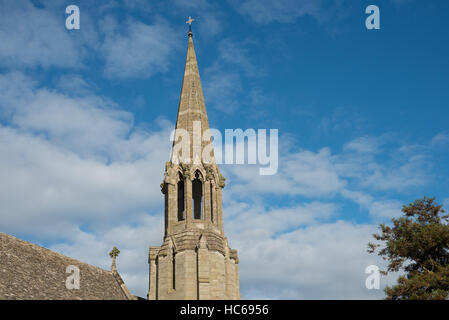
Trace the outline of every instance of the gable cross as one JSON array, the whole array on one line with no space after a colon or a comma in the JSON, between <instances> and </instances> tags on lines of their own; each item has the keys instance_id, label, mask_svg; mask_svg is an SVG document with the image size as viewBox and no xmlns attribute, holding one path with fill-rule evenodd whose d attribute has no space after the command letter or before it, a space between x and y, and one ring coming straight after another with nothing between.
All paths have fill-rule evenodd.
<instances>
[{"instance_id":1,"label":"gable cross","mask_svg":"<svg viewBox=\"0 0 449 320\"><path fill-rule=\"evenodd\" d=\"M116 258L120 253L120 251L115 245L109 254L110 258L111 257L113 261L112 260L112 264L111 268L113 269L116 269Z\"/></svg>"}]
</instances>

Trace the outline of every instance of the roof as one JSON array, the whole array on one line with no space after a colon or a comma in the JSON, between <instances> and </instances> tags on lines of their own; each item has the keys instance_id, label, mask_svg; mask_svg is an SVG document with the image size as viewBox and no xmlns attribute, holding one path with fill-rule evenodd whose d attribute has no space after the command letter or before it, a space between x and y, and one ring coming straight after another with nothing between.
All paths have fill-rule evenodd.
<instances>
[{"instance_id":1,"label":"roof","mask_svg":"<svg viewBox=\"0 0 449 320\"><path fill-rule=\"evenodd\" d=\"M0 299L51 300L121 300L134 299L135 297L129 293L117 272L105 270L68 257L45 248L19 239L10 235L0 232ZM79 289L67 289L66 284L67 277L73 276L73 271L66 272L67 266L75 266L79 268Z\"/></svg>"}]
</instances>

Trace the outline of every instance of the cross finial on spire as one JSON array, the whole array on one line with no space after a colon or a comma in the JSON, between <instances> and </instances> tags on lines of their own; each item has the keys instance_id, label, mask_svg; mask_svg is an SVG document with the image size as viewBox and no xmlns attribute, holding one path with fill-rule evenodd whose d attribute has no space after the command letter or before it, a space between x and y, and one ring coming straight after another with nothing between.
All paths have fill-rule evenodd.
<instances>
[{"instance_id":1,"label":"cross finial on spire","mask_svg":"<svg viewBox=\"0 0 449 320\"><path fill-rule=\"evenodd\" d=\"M192 36L191 25L192 22L196 20L194 19L190 16L189 16L187 21L186 22L188 25L189 23L189 36Z\"/></svg>"},{"instance_id":2,"label":"cross finial on spire","mask_svg":"<svg viewBox=\"0 0 449 320\"><path fill-rule=\"evenodd\" d=\"M193 21L194 21L196 20L190 17L192 16L189 16L187 21L185 22L189 24L189 27Z\"/></svg>"}]
</instances>

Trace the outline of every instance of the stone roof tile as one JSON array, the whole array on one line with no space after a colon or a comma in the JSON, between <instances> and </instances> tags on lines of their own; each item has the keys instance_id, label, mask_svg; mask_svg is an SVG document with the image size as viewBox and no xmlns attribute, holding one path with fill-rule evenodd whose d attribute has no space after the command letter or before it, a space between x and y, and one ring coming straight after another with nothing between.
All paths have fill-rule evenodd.
<instances>
[{"instance_id":1,"label":"stone roof tile","mask_svg":"<svg viewBox=\"0 0 449 320\"><path fill-rule=\"evenodd\" d=\"M125 285L119 283L118 277L111 272L79 261L39 246L0 232L0 299L53 300L112 300L134 298L126 289ZM66 280L72 273L66 273L66 268L70 265L77 266L80 271L80 289L70 289L66 288Z\"/></svg>"}]
</instances>

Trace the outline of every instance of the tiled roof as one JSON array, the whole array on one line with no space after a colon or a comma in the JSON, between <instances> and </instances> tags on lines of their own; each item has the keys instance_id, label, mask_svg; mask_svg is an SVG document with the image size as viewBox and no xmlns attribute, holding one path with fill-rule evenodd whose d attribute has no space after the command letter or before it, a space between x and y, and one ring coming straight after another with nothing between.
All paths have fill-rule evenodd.
<instances>
[{"instance_id":1,"label":"tiled roof","mask_svg":"<svg viewBox=\"0 0 449 320\"><path fill-rule=\"evenodd\" d=\"M104 300L131 299L135 298L127 290L118 274L79 261L39 246L0 232L0 299L23 299L32 300L36 299L81 300L87 299L92 300L100 299ZM71 265L79 268L79 289L67 289L65 280L74 273L66 273L66 268Z\"/></svg>"}]
</instances>

